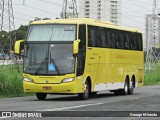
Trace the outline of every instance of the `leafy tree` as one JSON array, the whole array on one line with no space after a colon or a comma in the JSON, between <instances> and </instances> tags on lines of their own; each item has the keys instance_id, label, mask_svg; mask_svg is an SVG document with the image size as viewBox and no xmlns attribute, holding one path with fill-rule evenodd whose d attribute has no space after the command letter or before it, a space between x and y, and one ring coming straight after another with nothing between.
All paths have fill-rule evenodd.
<instances>
[{"instance_id":1,"label":"leafy tree","mask_svg":"<svg viewBox=\"0 0 160 120\"><path fill-rule=\"evenodd\" d=\"M3 47L3 49L8 49L9 51L10 45L10 38L7 37L10 35L11 35L12 42L13 41L15 41L15 33L16 35L16 40L21 40L26 38L27 31L28 29L28 25L20 25L20 27L16 30L9 32L4 31L0 31L2 36L1 45L0 47L4 46ZM30 21L30 22L42 20L48 20L51 18L44 18L42 19L38 17L37 17L32 21ZM14 46L15 45L12 45L12 50ZM13 42L12 44L14 44Z\"/></svg>"},{"instance_id":2,"label":"leafy tree","mask_svg":"<svg viewBox=\"0 0 160 120\"><path fill-rule=\"evenodd\" d=\"M19 40L27 38L26 37L27 32L28 28L28 25L21 25L16 31L16 40Z\"/></svg>"}]
</instances>

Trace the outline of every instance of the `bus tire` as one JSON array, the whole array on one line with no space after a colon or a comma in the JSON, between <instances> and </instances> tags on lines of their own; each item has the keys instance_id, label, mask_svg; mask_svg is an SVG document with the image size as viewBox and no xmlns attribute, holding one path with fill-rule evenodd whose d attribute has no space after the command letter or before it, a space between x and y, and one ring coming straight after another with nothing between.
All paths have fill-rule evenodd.
<instances>
[{"instance_id":1,"label":"bus tire","mask_svg":"<svg viewBox=\"0 0 160 120\"><path fill-rule=\"evenodd\" d=\"M90 85L88 81L89 80L86 80L85 85L84 93L79 93L78 96L80 100L85 100L89 98L90 89Z\"/></svg>"},{"instance_id":2,"label":"bus tire","mask_svg":"<svg viewBox=\"0 0 160 120\"><path fill-rule=\"evenodd\" d=\"M128 95L132 95L134 91L135 83L133 77L132 79L129 87L129 91Z\"/></svg>"},{"instance_id":3,"label":"bus tire","mask_svg":"<svg viewBox=\"0 0 160 120\"><path fill-rule=\"evenodd\" d=\"M47 95L46 93L36 93L36 96L38 100L45 100Z\"/></svg>"},{"instance_id":4,"label":"bus tire","mask_svg":"<svg viewBox=\"0 0 160 120\"><path fill-rule=\"evenodd\" d=\"M126 78L124 86L124 89L122 91L122 95L128 95L129 93L129 82L128 78Z\"/></svg>"},{"instance_id":5,"label":"bus tire","mask_svg":"<svg viewBox=\"0 0 160 120\"><path fill-rule=\"evenodd\" d=\"M129 82L127 77L124 84L124 89L115 90L113 91L115 95L128 95L129 93Z\"/></svg>"}]
</instances>

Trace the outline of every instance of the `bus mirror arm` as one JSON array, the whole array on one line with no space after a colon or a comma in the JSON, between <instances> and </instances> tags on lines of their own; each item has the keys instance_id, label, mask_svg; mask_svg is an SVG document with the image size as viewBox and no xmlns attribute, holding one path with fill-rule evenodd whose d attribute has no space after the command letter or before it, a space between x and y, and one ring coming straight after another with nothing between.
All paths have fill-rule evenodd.
<instances>
[{"instance_id":1,"label":"bus mirror arm","mask_svg":"<svg viewBox=\"0 0 160 120\"><path fill-rule=\"evenodd\" d=\"M18 40L15 42L14 49L15 54L19 55L20 56L24 56L24 46L25 40Z\"/></svg>"},{"instance_id":2,"label":"bus mirror arm","mask_svg":"<svg viewBox=\"0 0 160 120\"><path fill-rule=\"evenodd\" d=\"M78 54L79 49L79 45L80 41L79 39L77 40L75 40L73 44L73 53L74 55Z\"/></svg>"}]
</instances>

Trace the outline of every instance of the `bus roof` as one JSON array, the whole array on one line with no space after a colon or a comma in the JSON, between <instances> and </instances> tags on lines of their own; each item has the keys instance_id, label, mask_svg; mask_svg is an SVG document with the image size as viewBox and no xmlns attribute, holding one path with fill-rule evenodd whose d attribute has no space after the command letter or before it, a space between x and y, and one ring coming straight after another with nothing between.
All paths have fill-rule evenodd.
<instances>
[{"instance_id":1,"label":"bus roof","mask_svg":"<svg viewBox=\"0 0 160 120\"><path fill-rule=\"evenodd\" d=\"M133 32L138 32L143 33L137 28L130 28L126 27L118 26L110 22L102 21L95 20L88 18L69 18L65 19L60 19L46 20L34 21L30 23L31 25L34 24L85 24L97 26L109 28L121 30Z\"/></svg>"}]
</instances>

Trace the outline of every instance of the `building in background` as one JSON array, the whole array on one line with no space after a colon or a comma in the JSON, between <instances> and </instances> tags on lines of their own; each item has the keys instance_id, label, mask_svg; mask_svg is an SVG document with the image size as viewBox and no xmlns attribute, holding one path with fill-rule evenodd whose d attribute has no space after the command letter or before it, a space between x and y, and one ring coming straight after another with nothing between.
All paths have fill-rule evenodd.
<instances>
[{"instance_id":1,"label":"building in background","mask_svg":"<svg viewBox=\"0 0 160 120\"><path fill-rule=\"evenodd\" d=\"M122 0L79 0L77 4L78 6L78 13L79 13L78 17L86 18L90 18L103 21L108 21L112 22L117 25L121 25L122 21Z\"/></svg>"},{"instance_id":2,"label":"building in background","mask_svg":"<svg viewBox=\"0 0 160 120\"><path fill-rule=\"evenodd\" d=\"M155 16L153 20L153 15L149 14L150 15L146 15L146 45L145 43L146 47L146 50L152 48L150 47L160 48L160 17L156 16Z\"/></svg>"},{"instance_id":3,"label":"building in background","mask_svg":"<svg viewBox=\"0 0 160 120\"><path fill-rule=\"evenodd\" d=\"M110 21L118 25L121 25L122 21L122 0L110 0Z\"/></svg>"}]
</instances>

